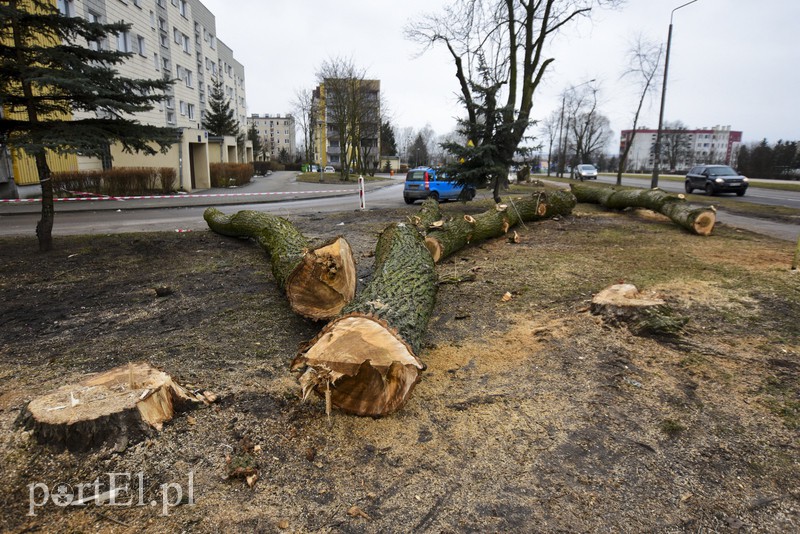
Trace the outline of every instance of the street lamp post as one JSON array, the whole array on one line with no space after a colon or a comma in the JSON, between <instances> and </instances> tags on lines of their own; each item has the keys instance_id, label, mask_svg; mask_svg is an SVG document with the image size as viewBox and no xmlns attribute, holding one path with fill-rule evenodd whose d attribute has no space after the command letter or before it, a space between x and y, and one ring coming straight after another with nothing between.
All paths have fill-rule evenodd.
<instances>
[{"instance_id":1,"label":"street lamp post","mask_svg":"<svg viewBox=\"0 0 800 534\"><path fill-rule=\"evenodd\" d=\"M691 0L691 1L681 5L671 11L670 21L665 59L664 75L663 77L659 119L655 146L654 149L654 159L651 188L658 188L659 170L659 165L661 153L661 142L665 104L665 99L667 84L669 60L673 25L674 12L695 2L698 0Z\"/></svg>"}]
</instances>

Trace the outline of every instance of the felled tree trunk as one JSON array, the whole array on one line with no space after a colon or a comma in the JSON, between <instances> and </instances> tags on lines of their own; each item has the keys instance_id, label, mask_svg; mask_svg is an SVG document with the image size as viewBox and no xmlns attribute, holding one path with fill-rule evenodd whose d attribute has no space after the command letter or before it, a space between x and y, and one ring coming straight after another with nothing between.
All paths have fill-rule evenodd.
<instances>
[{"instance_id":1,"label":"felled tree trunk","mask_svg":"<svg viewBox=\"0 0 800 534\"><path fill-rule=\"evenodd\" d=\"M292 363L291 370L303 372L300 378L304 399L314 390L326 398L329 412L331 404L345 412L363 416L382 416L394 412L406 403L425 365L416 357L435 303L436 287L435 266L419 232L411 226L401 223L388 226L380 235L375 249L375 264L371 280L358 297L342 311L342 316L331 322L311 341L302 348Z\"/></svg>"},{"instance_id":2,"label":"felled tree trunk","mask_svg":"<svg viewBox=\"0 0 800 534\"><path fill-rule=\"evenodd\" d=\"M228 236L253 238L270 255L273 275L279 286L286 292L290 305L295 312L312 319L319 320L335 317L354 296L357 283L357 275L352 251L346 239L340 237L329 243L315 249L311 248L309 241L287 219L262 212L244 210L232 215L226 215L215 208L208 208L204 213L204 218L213 231Z\"/></svg>"},{"instance_id":3,"label":"felled tree trunk","mask_svg":"<svg viewBox=\"0 0 800 534\"><path fill-rule=\"evenodd\" d=\"M162 428L163 423L171 420L177 411L182 411L203 403L213 402L215 398L211 393L192 394L173 381L169 375L143 362L138 362L123 366L92 376L77 384L67 385L33 400L23 409L16 423L31 431L40 443L73 450L86 450L106 444L112 444L119 448L153 435Z\"/></svg>"},{"instance_id":4,"label":"felled tree trunk","mask_svg":"<svg viewBox=\"0 0 800 534\"><path fill-rule=\"evenodd\" d=\"M576 203L574 195L567 191L555 191L546 193L535 193L531 196L515 199L509 199L505 204L498 204L495 208L473 217L466 215L462 218L447 222L439 226L429 226L425 242L435 262L438 262L469 244L504 235L509 229L521 221L526 222L546 219L559 215L568 215Z\"/></svg>"},{"instance_id":5,"label":"felled tree trunk","mask_svg":"<svg viewBox=\"0 0 800 534\"><path fill-rule=\"evenodd\" d=\"M418 214L409 218L410 222L423 231L430 225L441 221L442 215L439 202L432 198L427 198L422 203L420 210Z\"/></svg>"},{"instance_id":6,"label":"felled tree trunk","mask_svg":"<svg viewBox=\"0 0 800 534\"><path fill-rule=\"evenodd\" d=\"M642 208L651 210L666 216L678 225L695 234L706 236L711 234L716 220L716 210L712 207L698 207L687 203L683 195L673 195L659 189L624 189L620 190L610 187L601 187L582 184L571 184L572 191L579 202L599 204L610 209Z\"/></svg>"}]
</instances>

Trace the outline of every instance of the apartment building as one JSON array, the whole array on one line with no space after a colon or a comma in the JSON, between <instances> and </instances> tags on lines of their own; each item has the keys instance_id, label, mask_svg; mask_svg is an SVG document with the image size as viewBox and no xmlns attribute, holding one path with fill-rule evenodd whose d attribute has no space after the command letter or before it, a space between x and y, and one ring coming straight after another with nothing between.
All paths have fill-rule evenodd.
<instances>
[{"instance_id":1,"label":"apartment building","mask_svg":"<svg viewBox=\"0 0 800 534\"><path fill-rule=\"evenodd\" d=\"M710 128L705 127L691 130L662 130L661 165L664 169L685 170L696 164L723 164L736 166L736 159L742 140L742 131L732 131L730 126L717 126ZM632 141L627 161L626 171L652 171L657 130L639 129L634 136L632 130L622 130L620 137L620 156L628 143Z\"/></svg>"},{"instance_id":2,"label":"apartment building","mask_svg":"<svg viewBox=\"0 0 800 534\"><path fill-rule=\"evenodd\" d=\"M247 121L248 130L254 127L261 142L262 154L255 154L256 159L267 160L276 160L284 149L290 158L294 159L296 155L296 129L295 120L292 115L251 114Z\"/></svg>"},{"instance_id":3,"label":"apartment building","mask_svg":"<svg viewBox=\"0 0 800 534\"><path fill-rule=\"evenodd\" d=\"M312 107L315 111L316 119L312 133L312 143L315 161L323 165L330 165L338 169L345 165L353 167L360 163L366 169L376 168L380 160L380 80L352 80L326 79L312 92ZM358 139L358 143L354 146L350 143L343 152L344 143L338 126L344 117L347 124L356 123L357 132L348 132L350 138Z\"/></svg>"},{"instance_id":4,"label":"apartment building","mask_svg":"<svg viewBox=\"0 0 800 534\"><path fill-rule=\"evenodd\" d=\"M235 138L216 141L226 145L224 151L209 148L208 134L202 127L210 88L218 79L223 82L226 94L244 133L247 113L244 67L233 56L233 51L216 37L216 17L198 0L55 0L61 14L104 23L123 21L132 25L128 32L97 42L87 42L85 46L130 52L133 56L115 68L121 76L140 79L168 77L175 80L165 100L149 111L136 114L134 118L143 123L179 128L181 135L168 153L151 156L124 153L117 147L110 147L110 158L106 161L77 156L68 167L83 170L93 170L109 166L175 167L178 172L181 188L188 189L210 187L208 164L215 161L248 161L247 152L239 153L235 146ZM38 177L24 161L14 161L15 181L21 185L38 183ZM74 114L76 118L88 118L86 112Z\"/></svg>"}]
</instances>

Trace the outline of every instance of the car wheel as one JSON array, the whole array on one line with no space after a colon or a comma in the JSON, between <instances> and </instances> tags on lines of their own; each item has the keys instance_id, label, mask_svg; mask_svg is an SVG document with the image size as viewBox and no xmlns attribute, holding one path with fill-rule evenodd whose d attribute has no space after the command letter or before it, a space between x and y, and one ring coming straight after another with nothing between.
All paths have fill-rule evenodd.
<instances>
[{"instance_id":1,"label":"car wheel","mask_svg":"<svg viewBox=\"0 0 800 534\"><path fill-rule=\"evenodd\" d=\"M428 198L430 198L434 200L439 201L439 196L438 192L434 191L428 195Z\"/></svg>"},{"instance_id":2,"label":"car wheel","mask_svg":"<svg viewBox=\"0 0 800 534\"><path fill-rule=\"evenodd\" d=\"M709 183L707 183L705 187L705 191L706 195L710 196L714 196L715 193L714 190L713 186Z\"/></svg>"},{"instance_id":3,"label":"car wheel","mask_svg":"<svg viewBox=\"0 0 800 534\"><path fill-rule=\"evenodd\" d=\"M741 191L736 191L737 196L744 196L745 192L745 190L739 190Z\"/></svg>"},{"instance_id":4,"label":"car wheel","mask_svg":"<svg viewBox=\"0 0 800 534\"><path fill-rule=\"evenodd\" d=\"M691 185L689 181L687 180L685 183L685 191L687 194L691 194L692 193L694 189Z\"/></svg>"},{"instance_id":5,"label":"car wheel","mask_svg":"<svg viewBox=\"0 0 800 534\"><path fill-rule=\"evenodd\" d=\"M414 203L414 199L408 198L409 197L404 197L404 200L406 204L410 205Z\"/></svg>"},{"instance_id":6,"label":"car wheel","mask_svg":"<svg viewBox=\"0 0 800 534\"><path fill-rule=\"evenodd\" d=\"M468 196L467 194L468 200L472 200L475 198L476 194L476 193L475 189L471 189L471 187L468 191Z\"/></svg>"}]
</instances>

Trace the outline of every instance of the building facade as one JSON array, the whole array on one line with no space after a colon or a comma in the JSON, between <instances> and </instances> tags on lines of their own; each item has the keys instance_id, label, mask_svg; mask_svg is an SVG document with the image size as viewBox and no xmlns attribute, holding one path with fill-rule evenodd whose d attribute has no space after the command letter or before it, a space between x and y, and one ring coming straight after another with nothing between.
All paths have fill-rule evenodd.
<instances>
[{"instance_id":1,"label":"building facade","mask_svg":"<svg viewBox=\"0 0 800 534\"><path fill-rule=\"evenodd\" d=\"M77 156L71 170L99 170L109 165L150 167L171 166L178 170L180 186L186 190L209 187L208 163L219 158L209 158L208 133L202 128L209 92L215 81L222 81L226 95L244 133L246 122L246 97L244 67L233 56L233 52L216 35L216 17L198 0L54 0L63 15L104 23L123 21L132 25L127 32L101 41L85 42L87 47L125 51L133 54L125 62L115 66L120 76L141 79L155 79L165 77L175 80L165 100L150 110L130 117L149 125L176 127L182 132L167 155L148 156L137 154L125 155L114 147L110 147L111 163L92 158ZM31 168L24 155L14 157L15 183L22 185L38 183L38 175L23 169ZM226 161L247 161L247 151L237 151L233 157L225 157ZM94 114L77 112L75 118L92 118Z\"/></svg>"},{"instance_id":2,"label":"building facade","mask_svg":"<svg viewBox=\"0 0 800 534\"><path fill-rule=\"evenodd\" d=\"M312 143L315 161L322 165L330 165L338 170L345 166L353 170L360 165L365 169L377 169L380 161L380 80L349 80L327 79L312 92L312 106L315 118L312 134ZM346 125L347 130L343 134L350 140L346 143L340 130L342 125Z\"/></svg>"},{"instance_id":3,"label":"building facade","mask_svg":"<svg viewBox=\"0 0 800 534\"><path fill-rule=\"evenodd\" d=\"M261 143L262 153L255 155L256 159L267 161L280 159L281 153L285 150L290 162L296 158L296 127L295 120L292 115L252 114L247 119L247 129L254 127Z\"/></svg>"},{"instance_id":4,"label":"building facade","mask_svg":"<svg viewBox=\"0 0 800 534\"><path fill-rule=\"evenodd\" d=\"M662 130L660 168L679 171L688 169L697 164L723 164L736 166L736 159L742 140L742 131L732 131L730 126L715 126L711 128L704 127L692 130ZM633 130L622 130L620 137L620 157L629 143L631 143L625 170L630 172L649 171L653 168L655 146L657 130L638 129L633 136Z\"/></svg>"}]
</instances>

